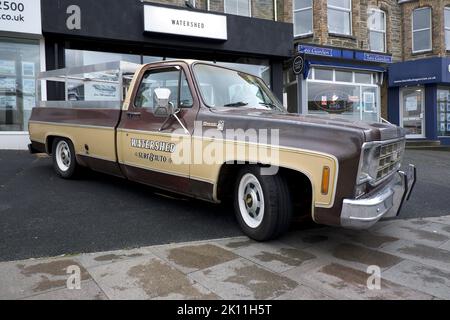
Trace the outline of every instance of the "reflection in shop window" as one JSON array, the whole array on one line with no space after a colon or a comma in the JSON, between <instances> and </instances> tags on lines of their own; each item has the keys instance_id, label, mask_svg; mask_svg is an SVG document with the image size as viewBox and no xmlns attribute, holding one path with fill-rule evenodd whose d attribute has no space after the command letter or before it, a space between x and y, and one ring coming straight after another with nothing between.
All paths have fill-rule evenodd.
<instances>
[{"instance_id":1,"label":"reflection in shop window","mask_svg":"<svg viewBox=\"0 0 450 320\"><path fill-rule=\"evenodd\" d=\"M368 73L358 78L364 82L357 82L358 77L356 76L357 72L329 69L318 69L314 68L311 78L307 82L307 105L309 114L320 115L324 115L331 114L352 120L361 120L369 122L377 122L379 119L379 88L376 84L372 84L372 74ZM327 74L327 79L336 79L332 81L324 81L324 74Z\"/></svg>"},{"instance_id":2,"label":"reflection in shop window","mask_svg":"<svg viewBox=\"0 0 450 320\"><path fill-rule=\"evenodd\" d=\"M0 40L0 131L27 131L28 122L32 109L36 104L36 77L40 70L39 59L39 40L28 40L11 39L7 40Z\"/></svg>"}]
</instances>

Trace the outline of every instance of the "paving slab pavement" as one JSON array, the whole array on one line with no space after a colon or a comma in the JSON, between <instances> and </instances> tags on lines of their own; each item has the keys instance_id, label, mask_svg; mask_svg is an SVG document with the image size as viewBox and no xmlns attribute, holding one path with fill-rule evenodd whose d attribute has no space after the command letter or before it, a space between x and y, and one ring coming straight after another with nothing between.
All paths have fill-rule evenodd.
<instances>
[{"instance_id":1,"label":"paving slab pavement","mask_svg":"<svg viewBox=\"0 0 450 320\"><path fill-rule=\"evenodd\" d=\"M0 299L68 300L83 299L270 299L417 299L450 299L450 216L435 218L422 218L407 220L388 220L367 231L357 231L326 227L291 232L276 241L261 243L241 237L162 245L103 252L5 262L0 262ZM78 271L80 288L70 289L74 269ZM378 288L376 275L379 270L381 276Z\"/></svg>"}]
</instances>

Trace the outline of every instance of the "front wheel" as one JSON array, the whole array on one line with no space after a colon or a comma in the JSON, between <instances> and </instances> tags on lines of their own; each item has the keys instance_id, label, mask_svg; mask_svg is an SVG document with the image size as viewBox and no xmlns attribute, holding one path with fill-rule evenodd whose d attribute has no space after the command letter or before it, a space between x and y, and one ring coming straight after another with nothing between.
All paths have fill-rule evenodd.
<instances>
[{"instance_id":1,"label":"front wheel","mask_svg":"<svg viewBox=\"0 0 450 320\"><path fill-rule=\"evenodd\" d=\"M239 173L234 192L234 206L237 219L244 233L251 238L258 241L263 241L272 239L277 237L282 233L287 230L291 221L292 211L292 207L288 185L285 180L280 174L274 175L260 175L260 167L245 167Z\"/></svg>"},{"instance_id":2,"label":"front wheel","mask_svg":"<svg viewBox=\"0 0 450 320\"><path fill-rule=\"evenodd\" d=\"M52 147L52 151L53 165L55 172L61 177L67 179L73 178L78 172L78 165L76 161L74 148L72 143L70 140L62 138L56 138L53 143Z\"/></svg>"}]
</instances>

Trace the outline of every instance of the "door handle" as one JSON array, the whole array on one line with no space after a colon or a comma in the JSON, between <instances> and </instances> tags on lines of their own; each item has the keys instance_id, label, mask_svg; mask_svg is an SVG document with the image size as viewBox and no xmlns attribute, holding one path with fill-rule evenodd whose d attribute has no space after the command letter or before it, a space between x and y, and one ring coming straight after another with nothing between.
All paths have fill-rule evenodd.
<instances>
[{"instance_id":1,"label":"door handle","mask_svg":"<svg viewBox=\"0 0 450 320\"><path fill-rule=\"evenodd\" d=\"M140 118L141 114L140 112L127 112L127 117L130 119Z\"/></svg>"}]
</instances>

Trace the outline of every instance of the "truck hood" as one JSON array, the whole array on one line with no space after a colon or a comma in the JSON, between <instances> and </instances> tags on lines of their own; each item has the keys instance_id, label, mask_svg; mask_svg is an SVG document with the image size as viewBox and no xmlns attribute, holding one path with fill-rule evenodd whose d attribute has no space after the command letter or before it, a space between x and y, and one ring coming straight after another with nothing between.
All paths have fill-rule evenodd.
<instances>
[{"instance_id":1,"label":"truck hood","mask_svg":"<svg viewBox=\"0 0 450 320\"><path fill-rule=\"evenodd\" d=\"M214 113L221 113L227 116L248 117L255 117L277 123L292 123L292 125L299 125L304 124L322 126L326 127L327 126L351 129L356 130L364 131L365 141L378 141L389 140L404 137L405 133L404 129L392 124L386 123L355 121L343 118L333 115L313 116L315 115L304 115L292 113L286 113L277 111L254 108L245 108L218 107L210 109Z\"/></svg>"}]
</instances>

